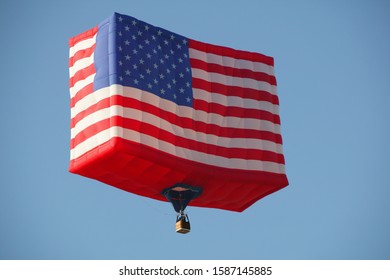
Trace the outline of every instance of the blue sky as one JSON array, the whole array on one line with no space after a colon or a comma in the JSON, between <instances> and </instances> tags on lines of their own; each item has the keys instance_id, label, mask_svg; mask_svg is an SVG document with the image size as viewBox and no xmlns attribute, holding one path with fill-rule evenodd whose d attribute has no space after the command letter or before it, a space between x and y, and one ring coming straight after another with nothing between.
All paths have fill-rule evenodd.
<instances>
[{"instance_id":1,"label":"blue sky","mask_svg":"<svg viewBox=\"0 0 390 280\"><path fill-rule=\"evenodd\" d=\"M390 259L390 174L389 170L390 114L390 3L384 0L366 1L131 1L4 1L0 2L1 57L0 70L2 85L0 109L0 259ZM68 78L68 39L98 24L114 12L123 13L200 41L263 53L274 57L279 96L286 165L290 186L261 200L242 213L192 207L188 209L193 229L187 236L174 233L175 214L169 204L140 197L83 177L68 173L70 121Z\"/></svg>"}]
</instances>

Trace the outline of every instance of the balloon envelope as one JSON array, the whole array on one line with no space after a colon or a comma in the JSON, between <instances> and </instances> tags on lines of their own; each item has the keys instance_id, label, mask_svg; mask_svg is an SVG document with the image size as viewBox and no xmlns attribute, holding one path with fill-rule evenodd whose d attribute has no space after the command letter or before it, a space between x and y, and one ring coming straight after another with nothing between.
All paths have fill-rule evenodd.
<instances>
[{"instance_id":1,"label":"balloon envelope","mask_svg":"<svg viewBox=\"0 0 390 280\"><path fill-rule=\"evenodd\" d=\"M237 50L196 41L125 15L115 13L95 27L70 39L70 56L69 60L71 111L71 143L70 172L91 178L135 194L166 201L163 191L178 184L201 188L201 194L189 203L194 206L209 207L241 212L263 197L288 185L285 168L280 129L279 107L274 70L273 58L262 54Z\"/></svg>"}]
</instances>

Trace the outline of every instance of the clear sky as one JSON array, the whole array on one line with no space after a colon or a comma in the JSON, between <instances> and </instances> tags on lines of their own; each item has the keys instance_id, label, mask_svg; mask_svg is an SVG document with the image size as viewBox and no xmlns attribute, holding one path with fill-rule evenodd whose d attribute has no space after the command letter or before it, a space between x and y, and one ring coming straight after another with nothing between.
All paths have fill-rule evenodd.
<instances>
[{"instance_id":1,"label":"clear sky","mask_svg":"<svg viewBox=\"0 0 390 280\"><path fill-rule=\"evenodd\" d=\"M0 76L2 88L0 95L0 259L390 259L390 148L390 2L385 0L283 1L212 1L208 0L186 1L87 1L79 0L57 1L27 1L1 0L0 5ZM125 14L200 41L263 53L274 57L279 96L286 165L290 186L261 200L242 213L211 209L188 207L193 231L183 236L174 232L175 212L170 204L140 197L68 172L70 128L68 76L68 39L98 24L114 12Z\"/></svg>"}]
</instances>

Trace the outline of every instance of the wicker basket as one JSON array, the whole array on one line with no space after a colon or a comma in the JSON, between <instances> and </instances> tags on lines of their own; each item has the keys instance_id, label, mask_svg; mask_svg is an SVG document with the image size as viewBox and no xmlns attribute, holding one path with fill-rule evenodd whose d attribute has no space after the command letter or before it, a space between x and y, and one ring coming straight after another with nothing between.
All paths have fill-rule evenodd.
<instances>
[{"instance_id":1,"label":"wicker basket","mask_svg":"<svg viewBox=\"0 0 390 280\"><path fill-rule=\"evenodd\" d=\"M190 223L188 219L180 218L180 219L178 218L176 222L176 232L179 233L185 234L189 232L190 232Z\"/></svg>"}]
</instances>

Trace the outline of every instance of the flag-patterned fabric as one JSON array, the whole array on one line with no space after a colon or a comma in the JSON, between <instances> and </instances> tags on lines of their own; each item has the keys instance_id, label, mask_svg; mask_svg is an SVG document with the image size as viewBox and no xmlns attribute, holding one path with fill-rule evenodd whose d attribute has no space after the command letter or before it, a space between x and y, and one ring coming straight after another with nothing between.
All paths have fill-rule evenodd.
<instances>
[{"instance_id":1,"label":"flag-patterned fabric","mask_svg":"<svg viewBox=\"0 0 390 280\"><path fill-rule=\"evenodd\" d=\"M70 171L82 174L82 169L116 151L131 157L130 162L136 157L153 163L154 169L122 180L115 178L115 170L110 170L111 178L105 172L99 173L87 172L88 176L132 192L159 199L158 191L170 186L147 186L142 182L133 190L120 184L127 180L136 185L143 181L142 176L160 176L158 165L174 170L189 170L190 175L174 177L172 182L176 181L207 186L214 180L213 176L230 178L238 182L241 188L245 182L258 191L235 209L231 206L199 205L241 211L263 196L287 185L280 127L279 108L273 58L262 54L237 50L196 41L125 15L116 14L95 27L71 39L69 64L71 108L71 156ZM141 187L152 188L144 192Z\"/></svg>"}]
</instances>

